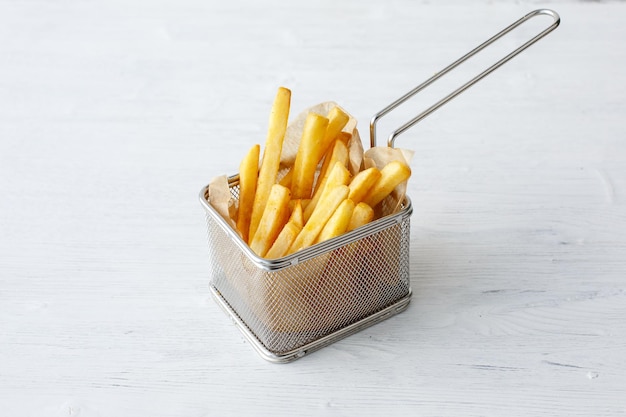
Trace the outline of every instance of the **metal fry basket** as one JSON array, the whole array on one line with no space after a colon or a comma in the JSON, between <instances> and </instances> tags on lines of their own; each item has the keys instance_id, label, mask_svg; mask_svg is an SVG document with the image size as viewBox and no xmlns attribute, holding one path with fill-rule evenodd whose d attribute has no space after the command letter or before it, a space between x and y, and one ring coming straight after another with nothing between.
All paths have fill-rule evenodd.
<instances>
[{"instance_id":1,"label":"metal fry basket","mask_svg":"<svg viewBox=\"0 0 626 417\"><path fill-rule=\"evenodd\" d=\"M264 359L274 362L289 362L403 311L407 308L412 295L409 264L411 200L406 196L398 211L350 232L279 259L265 259L257 256L210 204L210 186L205 186L200 193L200 201L206 213L210 261L210 289L216 301L238 326L250 343ZM556 28L560 22L558 14L552 10L542 9L531 12L501 31L376 114L370 122L370 146L376 146L376 123L380 118L495 41L535 16L547 15L553 18L551 25L478 75L393 132L388 138L387 145L391 147L398 136ZM234 175L228 179L232 199L239 199L239 176Z\"/></svg>"}]
</instances>

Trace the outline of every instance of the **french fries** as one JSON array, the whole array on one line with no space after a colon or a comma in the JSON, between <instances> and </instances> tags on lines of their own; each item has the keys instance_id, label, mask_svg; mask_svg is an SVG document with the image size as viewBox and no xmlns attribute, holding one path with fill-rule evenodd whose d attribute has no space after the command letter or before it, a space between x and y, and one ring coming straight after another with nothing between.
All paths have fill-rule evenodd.
<instances>
[{"instance_id":1,"label":"french fries","mask_svg":"<svg viewBox=\"0 0 626 417\"><path fill-rule=\"evenodd\" d=\"M265 256L266 258L271 259L279 258L285 255L298 235L302 229L302 227L297 225L293 221L289 221L284 227Z\"/></svg>"},{"instance_id":2,"label":"french fries","mask_svg":"<svg viewBox=\"0 0 626 417\"><path fill-rule=\"evenodd\" d=\"M345 166L347 166L349 159L349 154L347 146L345 142L339 139L334 141L333 146L329 149L324 158L324 161L321 167L315 192L316 194L322 188L325 182L329 168L333 166L335 162L341 162Z\"/></svg>"},{"instance_id":3,"label":"french fries","mask_svg":"<svg viewBox=\"0 0 626 417\"><path fill-rule=\"evenodd\" d=\"M349 133L341 131L349 121L349 116L337 106L330 110L328 116L329 122L323 141L322 141L316 156L317 160L316 165L320 162L323 157L334 140L339 137L343 139L346 135L351 136Z\"/></svg>"},{"instance_id":4,"label":"french fries","mask_svg":"<svg viewBox=\"0 0 626 417\"><path fill-rule=\"evenodd\" d=\"M349 185L350 191L349 198L358 204L364 199L368 192L377 182L380 179L381 175L380 171L375 167L371 167L358 173L352 180Z\"/></svg>"},{"instance_id":5,"label":"french fries","mask_svg":"<svg viewBox=\"0 0 626 417\"><path fill-rule=\"evenodd\" d=\"M363 226L367 224L373 220L375 214L373 209L365 203L361 202L355 206L348 224L346 231L351 231L359 227Z\"/></svg>"},{"instance_id":6,"label":"french fries","mask_svg":"<svg viewBox=\"0 0 626 417\"><path fill-rule=\"evenodd\" d=\"M242 238L245 242L249 242L249 233L252 210L255 197L258 175L258 169L260 150L260 145L256 144L250 149L248 153L242 161L240 165L239 174L239 182L240 186L239 193L239 205L237 223L237 228Z\"/></svg>"},{"instance_id":7,"label":"french fries","mask_svg":"<svg viewBox=\"0 0 626 417\"><path fill-rule=\"evenodd\" d=\"M293 176L293 169L290 169L282 178L279 182L279 184L291 189L291 187Z\"/></svg>"},{"instance_id":8,"label":"french fries","mask_svg":"<svg viewBox=\"0 0 626 417\"><path fill-rule=\"evenodd\" d=\"M332 188L337 185L347 185L350 179L350 174L348 170L341 162L337 161L326 178L320 179L323 183L314 196L308 203L304 211L304 217L305 223L310 218L317 205L319 200Z\"/></svg>"},{"instance_id":9,"label":"french fries","mask_svg":"<svg viewBox=\"0 0 626 417\"><path fill-rule=\"evenodd\" d=\"M260 256L263 257L273 244L284 225L289 215L288 207L291 194L289 189L278 184L274 184L271 189L265 208L256 231L250 243L251 249Z\"/></svg>"},{"instance_id":10,"label":"french fries","mask_svg":"<svg viewBox=\"0 0 626 417\"><path fill-rule=\"evenodd\" d=\"M348 122L351 117L338 107L333 107L328 113L327 117L328 121L328 125L324 134L323 139L316 141L315 146L308 146L309 150L313 150L315 157L301 149L306 146L303 140L299 147L298 154L306 154L306 160L305 165L317 167L318 163L323 159L329 147L333 144L335 139L340 140L347 145L352 135L352 133L340 131ZM299 165L303 164L302 159L300 155L300 162L294 164L290 168L279 182L282 185L291 188L295 165ZM307 129L305 125L305 135ZM299 155L296 155L297 160Z\"/></svg>"},{"instance_id":11,"label":"french fries","mask_svg":"<svg viewBox=\"0 0 626 417\"><path fill-rule=\"evenodd\" d=\"M405 164L399 161L393 161L384 166L380 172L381 175L377 182L376 182L363 201L371 207L375 207L379 203L392 192L395 187L409 178L411 174L410 168Z\"/></svg>"},{"instance_id":12,"label":"french fries","mask_svg":"<svg viewBox=\"0 0 626 417\"><path fill-rule=\"evenodd\" d=\"M291 200L294 202L291 214L289 221L292 222L297 226L301 228L304 226L303 212L302 205L302 200L298 199L296 200Z\"/></svg>"},{"instance_id":13,"label":"french fries","mask_svg":"<svg viewBox=\"0 0 626 417\"><path fill-rule=\"evenodd\" d=\"M249 236L254 236L267 202L272 187L276 181L279 166L282 147L287 125L290 107L291 91L283 87L280 87L275 98L270 116L268 132L262 161L259 173L251 217Z\"/></svg>"},{"instance_id":14,"label":"french fries","mask_svg":"<svg viewBox=\"0 0 626 417\"><path fill-rule=\"evenodd\" d=\"M352 216L355 205L351 199L346 198L339 206L332 215L320 233L315 243L320 243L340 235L346 232Z\"/></svg>"},{"instance_id":15,"label":"french fries","mask_svg":"<svg viewBox=\"0 0 626 417\"><path fill-rule=\"evenodd\" d=\"M363 168L363 150L349 115L337 106L318 113L310 112L296 126L302 126L297 149L294 141L285 146L286 158L281 160L290 109L291 91L281 86L277 92L272 108L264 151L259 164L261 148L259 144L252 146L241 162L239 172L239 202L236 217L231 214L232 224L242 238L258 256L270 259L281 258L363 226L394 209L380 203L392 194L394 201L404 190L398 186L409 178L411 171L407 163L396 156L376 160L377 167ZM277 174L280 168L281 174L280 181Z\"/></svg>"},{"instance_id":16,"label":"french fries","mask_svg":"<svg viewBox=\"0 0 626 417\"><path fill-rule=\"evenodd\" d=\"M322 142L326 133L329 123L329 119L314 113L309 113L306 120L300 144L293 168L293 174L291 182L291 190L294 198L310 198L313 186L316 169L318 162L319 149L323 146Z\"/></svg>"},{"instance_id":17,"label":"french fries","mask_svg":"<svg viewBox=\"0 0 626 417\"><path fill-rule=\"evenodd\" d=\"M324 227L337 208L347 197L350 189L345 185L340 185L335 187L327 193L317 206L309 219L289 249L288 254L292 253L305 248L313 244Z\"/></svg>"}]
</instances>

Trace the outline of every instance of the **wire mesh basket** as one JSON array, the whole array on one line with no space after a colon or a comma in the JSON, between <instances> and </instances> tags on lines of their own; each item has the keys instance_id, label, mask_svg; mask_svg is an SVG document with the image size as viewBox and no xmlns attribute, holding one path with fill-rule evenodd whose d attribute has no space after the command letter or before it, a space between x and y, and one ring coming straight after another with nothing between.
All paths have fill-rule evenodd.
<instances>
[{"instance_id":1,"label":"wire mesh basket","mask_svg":"<svg viewBox=\"0 0 626 417\"><path fill-rule=\"evenodd\" d=\"M298 358L405 310L410 302L412 293L409 274L411 200L405 196L399 210L348 233L312 246L280 259L265 259L256 255L237 233L210 204L210 186L205 186L200 193L200 200L206 214L210 260L211 291L216 301L227 313L262 357L273 362L287 362ZM540 9L528 14L504 29L388 106L373 117L370 124L371 147L376 146L376 124L379 119L456 67L509 32L535 16L550 15L554 21L550 26L481 73L399 128L388 137L387 145L393 147L396 137L448 102L556 28L560 22L558 14L552 10ZM237 201L239 193L239 176L234 174L228 180L231 197Z\"/></svg>"},{"instance_id":2,"label":"wire mesh basket","mask_svg":"<svg viewBox=\"0 0 626 417\"><path fill-rule=\"evenodd\" d=\"M409 264L410 218L412 210L409 198L405 199L400 211L343 235L277 260L270 260L258 257L211 206L208 198L211 190L206 186L200 195L206 212L208 228L212 292L219 303L240 326L252 344L264 358L274 361L286 361L297 358L322 346L361 329L406 308L410 299ZM238 197L238 176L233 176L228 180L233 199Z\"/></svg>"}]
</instances>

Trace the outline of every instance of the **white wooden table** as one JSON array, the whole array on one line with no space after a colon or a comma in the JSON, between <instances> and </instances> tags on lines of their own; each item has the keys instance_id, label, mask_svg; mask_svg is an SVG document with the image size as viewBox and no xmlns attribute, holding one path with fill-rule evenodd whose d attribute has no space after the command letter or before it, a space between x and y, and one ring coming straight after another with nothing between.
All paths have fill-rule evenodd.
<instances>
[{"instance_id":1,"label":"white wooden table","mask_svg":"<svg viewBox=\"0 0 626 417\"><path fill-rule=\"evenodd\" d=\"M327 1L318 2L161 0L23 2L0 0L0 414L4 416L284 416L305 415L614 416L626 414L626 30L625 2L522 1L491 2ZM414 296L408 311L286 366L262 361L209 296L205 223L196 193L215 175L234 173L247 147L264 141L269 109L277 86L292 88L294 112L324 100L335 100L358 117L365 138L369 116L523 14L546 5L560 12L563 24L555 32L402 137L400 145L416 150L409 191L414 205L411 235L411 280ZM431 102L537 29L532 25L502 41L502 45L427 92L380 127L388 130Z\"/></svg>"}]
</instances>

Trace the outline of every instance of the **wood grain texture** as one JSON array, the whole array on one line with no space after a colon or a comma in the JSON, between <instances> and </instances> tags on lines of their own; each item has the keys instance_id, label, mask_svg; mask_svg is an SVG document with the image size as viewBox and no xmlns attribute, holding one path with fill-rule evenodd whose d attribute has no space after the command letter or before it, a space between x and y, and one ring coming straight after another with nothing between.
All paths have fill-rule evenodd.
<instances>
[{"instance_id":1,"label":"wood grain texture","mask_svg":"<svg viewBox=\"0 0 626 417\"><path fill-rule=\"evenodd\" d=\"M412 303L406 312L286 366L261 361L209 296L205 224L197 193L214 175L234 173L247 148L264 140L270 103L279 84L293 89L293 110L334 99L360 119L364 138L369 116L512 21L541 5L530 0L498 2L323 1L310 3L233 1L0 1L0 389L0 414L10 416L281 416L306 415L620 416L626 414L626 132L625 28L626 3L557 1L546 4L562 14L562 27L398 140L401 145L416 150L409 192L414 204L411 237ZM496 48L380 124L382 132L390 130L536 30L536 25L513 35Z\"/></svg>"}]
</instances>

